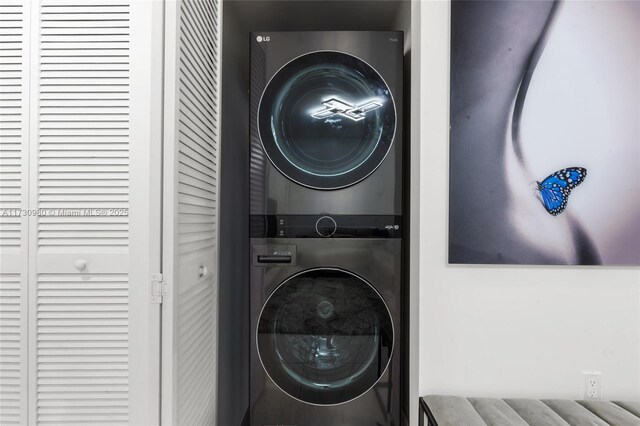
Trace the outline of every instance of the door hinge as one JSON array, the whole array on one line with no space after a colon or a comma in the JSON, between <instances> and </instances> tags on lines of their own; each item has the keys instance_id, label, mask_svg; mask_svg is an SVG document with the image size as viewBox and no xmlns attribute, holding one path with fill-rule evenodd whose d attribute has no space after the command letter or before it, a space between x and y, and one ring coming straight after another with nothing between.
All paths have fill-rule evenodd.
<instances>
[{"instance_id":1,"label":"door hinge","mask_svg":"<svg viewBox=\"0 0 640 426\"><path fill-rule=\"evenodd\" d=\"M151 277L151 302L157 304L161 304L163 301L163 297L167 296L168 292L168 285L164 278L163 273L154 273Z\"/></svg>"}]
</instances>

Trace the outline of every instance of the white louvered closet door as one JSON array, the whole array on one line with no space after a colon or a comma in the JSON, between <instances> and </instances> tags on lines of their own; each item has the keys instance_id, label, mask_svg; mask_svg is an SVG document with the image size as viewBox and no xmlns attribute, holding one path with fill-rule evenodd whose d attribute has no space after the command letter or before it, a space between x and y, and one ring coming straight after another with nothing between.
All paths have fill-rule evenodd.
<instances>
[{"instance_id":1,"label":"white louvered closet door","mask_svg":"<svg viewBox=\"0 0 640 426\"><path fill-rule=\"evenodd\" d=\"M220 96L221 0L178 0L167 2L166 12L165 59L165 154L163 270L170 282L168 300L163 305L163 390L162 413L163 423L171 425L212 425L216 423L217 355L218 234L218 209L220 141Z\"/></svg>"},{"instance_id":2,"label":"white louvered closet door","mask_svg":"<svg viewBox=\"0 0 640 426\"><path fill-rule=\"evenodd\" d=\"M159 306L151 303L150 276L160 268L160 167L157 161L161 148L151 123L161 117L158 91L162 88L151 51L162 51L154 37L161 37L161 8L150 2L131 2L127 0L39 0L14 6L3 1L0 11L10 24L0 29L0 69L2 157L2 207L18 206L40 212L25 219L2 219L1 327L2 423L61 425L78 424L153 424L159 422Z\"/></svg>"}]
</instances>

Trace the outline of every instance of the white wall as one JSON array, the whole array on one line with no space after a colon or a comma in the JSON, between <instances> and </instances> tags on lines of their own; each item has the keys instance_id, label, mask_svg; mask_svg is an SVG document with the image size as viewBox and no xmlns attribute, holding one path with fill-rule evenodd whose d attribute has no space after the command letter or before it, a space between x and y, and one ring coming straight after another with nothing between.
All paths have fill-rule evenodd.
<instances>
[{"instance_id":1,"label":"white wall","mask_svg":"<svg viewBox=\"0 0 640 426\"><path fill-rule=\"evenodd\" d=\"M420 211L421 218L418 226L413 225L412 234L420 238L412 245L412 314L418 322L418 342L412 341L412 367L418 378L418 383L410 388L421 395L438 393L482 396L582 398L582 370L593 369L603 372L603 397L609 399L640 399L640 270L636 268L501 266L447 266L448 179L449 5L447 1L423 1L413 11L420 13L420 87L412 91L420 97L419 109L413 108L413 121L419 120L420 146L412 146L412 163L421 165L412 169L412 183L420 189L412 191L412 212ZM417 424L415 407L411 424Z\"/></svg>"}]
</instances>

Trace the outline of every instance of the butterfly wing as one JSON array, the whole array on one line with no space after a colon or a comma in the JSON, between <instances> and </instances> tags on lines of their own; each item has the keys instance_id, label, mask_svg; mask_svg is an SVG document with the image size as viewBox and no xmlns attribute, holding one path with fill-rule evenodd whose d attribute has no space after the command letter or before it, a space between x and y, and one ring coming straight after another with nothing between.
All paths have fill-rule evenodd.
<instances>
[{"instance_id":1,"label":"butterfly wing","mask_svg":"<svg viewBox=\"0 0 640 426\"><path fill-rule=\"evenodd\" d=\"M586 177L587 169L580 167L573 167L560 170L550 175L541 182L538 182L538 187L543 205L548 212L554 216L563 212L567 205L569 195L574 188L583 182Z\"/></svg>"},{"instance_id":2,"label":"butterfly wing","mask_svg":"<svg viewBox=\"0 0 640 426\"><path fill-rule=\"evenodd\" d=\"M579 167L573 167L569 168L563 169L553 174L552 176L555 176L559 179L567 184L567 189L571 190L583 182L586 177L587 171L585 168Z\"/></svg>"},{"instance_id":3,"label":"butterfly wing","mask_svg":"<svg viewBox=\"0 0 640 426\"><path fill-rule=\"evenodd\" d=\"M544 183L539 184L539 190L543 205L548 212L554 216L560 214L566 208L568 196L569 195L566 189L559 185L554 183L552 184L542 182Z\"/></svg>"}]
</instances>

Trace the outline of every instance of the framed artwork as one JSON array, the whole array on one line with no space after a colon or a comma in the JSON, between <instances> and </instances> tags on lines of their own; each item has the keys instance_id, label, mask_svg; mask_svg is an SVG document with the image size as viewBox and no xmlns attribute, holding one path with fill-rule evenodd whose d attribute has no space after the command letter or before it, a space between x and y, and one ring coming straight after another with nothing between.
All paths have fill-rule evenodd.
<instances>
[{"instance_id":1,"label":"framed artwork","mask_svg":"<svg viewBox=\"0 0 640 426\"><path fill-rule=\"evenodd\" d=\"M640 24L640 1L454 1L451 7L451 74L449 215L449 264L640 265Z\"/></svg>"}]
</instances>

